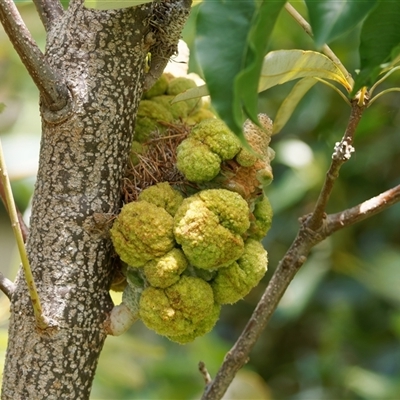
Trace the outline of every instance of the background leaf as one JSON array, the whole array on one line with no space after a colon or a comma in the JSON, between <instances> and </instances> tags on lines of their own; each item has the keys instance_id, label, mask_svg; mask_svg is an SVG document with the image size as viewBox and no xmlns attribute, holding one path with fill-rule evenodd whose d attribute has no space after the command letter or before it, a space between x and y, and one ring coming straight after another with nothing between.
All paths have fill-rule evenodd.
<instances>
[{"instance_id":1,"label":"background leaf","mask_svg":"<svg viewBox=\"0 0 400 400\"><path fill-rule=\"evenodd\" d=\"M305 0L307 6L310 22L313 32L316 46L320 48L323 44L328 43L351 30L369 13L378 2L377 0L365 0L361 1L347 0L336 1L328 0Z\"/></svg>"},{"instance_id":2,"label":"background leaf","mask_svg":"<svg viewBox=\"0 0 400 400\"><path fill-rule=\"evenodd\" d=\"M273 134L279 133L291 116L300 101L305 95L318 81L313 78L309 77L308 78L304 78L297 82L289 94L285 99L281 105L275 117L273 128Z\"/></svg>"},{"instance_id":3,"label":"background leaf","mask_svg":"<svg viewBox=\"0 0 400 400\"><path fill-rule=\"evenodd\" d=\"M200 7L197 19L197 37L195 42L197 58L201 67L211 96L213 107L234 133L243 139L242 126L244 119L243 108L254 117L257 103L257 84L262 62L262 57L274 23L283 1L257 3L251 0L243 1L221 0L205 0ZM245 89L245 93L240 92Z\"/></svg>"},{"instance_id":4,"label":"background leaf","mask_svg":"<svg viewBox=\"0 0 400 400\"><path fill-rule=\"evenodd\" d=\"M234 89L237 106L243 105L246 116L250 118L253 122L258 123L257 113L258 97L258 83L264 56L267 50L267 45L276 20L285 2L286 1L263 1L255 13L254 20L252 27L249 33L247 50L244 69L239 74L236 79Z\"/></svg>"},{"instance_id":5,"label":"background leaf","mask_svg":"<svg viewBox=\"0 0 400 400\"><path fill-rule=\"evenodd\" d=\"M209 95L209 93L206 85L202 85L194 88L189 89L175 96L171 103L172 104L176 103L176 102L194 99Z\"/></svg>"},{"instance_id":6,"label":"background leaf","mask_svg":"<svg viewBox=\"0 0 400 400\"><path fill-rule=\"evenodd\" d=\"M368 16L363 25L361 32L359 52L360 56L361 69L359 74L356 78L353 92L357 91L363 86L371 86L376 80L383 67L382 64L389 62L397 57L400 47L400 2L396 1L381 0L379 4Z\"/></svg>"},{"instance_id":7,"label":"background leaf","mask_svg":"<svg viewBox=\"0 0 400 400\"><path fill-rule=\"evenodd\" d=\"M277 85L285 83L295 79L309 77L326 79L335 81L343 85L348 91L352 90L350 84L337 66L326 56L320 53L314 51L292 50L278 50L268 53L264 60L258 90L263 91Z\"/></svg>"}]
</instances>

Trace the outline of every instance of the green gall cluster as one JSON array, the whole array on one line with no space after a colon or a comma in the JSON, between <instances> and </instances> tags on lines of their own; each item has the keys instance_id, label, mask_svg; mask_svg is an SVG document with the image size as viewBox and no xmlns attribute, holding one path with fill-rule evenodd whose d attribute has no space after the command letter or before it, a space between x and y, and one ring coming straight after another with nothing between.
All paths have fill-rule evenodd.
<instances>
[{"instance_id":1,"label":"green gall cluster","mask_svg":"<svg viewBox=\"0 0 400 400\"><path fill-rule=\"evenodd\" d=\"M210 189L201 192L184 200L177 212L174 219L174 234L177 242L181 247L189 261L195 267L207 269L215 269L229 264L239 258L244 250L244 243L241 235L249 228L249 209L246 201L236 193L223 189Z\"/></svg>"},{"instance_id":2,"label":"green gall cluster","mask_svg":"<svg viewBox=\"0 0 400 400\"><path fill-rule=\"evenodd\" d=\"M145 154L146 148L142 143L135 141L133 141L131 148L130 159L132 163L132 165L136 165L139 164L140 160L140 155L141 155Z\"/></svg>"},{"instance_id":3,"label":"green gall cluster","mask_svg":"<svg viewBox=\"0 0 400 400\"><path fill-rule=\"evenodd\" d=\"M196 83L192 80L184 77L179 77L172 79L169 83L167 90L167 95L176 96L190 89L197 87ZM202 103L201 99L196 98L194 99L186 100L190 113L194 113L202 107Z\"/></svg>"},{"instance_id":4,"label":"green gall cluster","mask_svg":"<svg viewBox=\"0 0 400 400\"><path fill-rule=\"evenodd\" d=\"M110 231L111 237L115 250L123 261L129 265L135 267L143 266L146 262L163 255L169 251L174 247L175 243L173 232L173 217L164 209L146 201L140 201L138 202L132 202L124 206Z\"/></svg>"},{"instance_id":5,"label":"green gall cluster","mask_svg":"<svg viewBox=\"0 0 400 400\"><path fill-rule=\"evenodd\" d=\"M267 269L267 253L260 242L252 239L248 239L245 244L244 252L238 260L226 267L218 269L217 275L211 283L216 302L223 304L233 304L247 295L252 288L256 286L264 275Z\"/></svg>"},{"instance_id":6,"label":"green gall cluster","mask_svg":"<svg viewBox=\"0 0 400 400\"><path fill-rule=\"evenodd\" d=\"M146 99L151 99L151 98L165 94L168 88L169 80L166 74L162 74L160 77L150 89L145 92L144 91L143 98Z\"/></svg>"},{"instance_id":7,"label":"green gall cluster","mask_svg":"<svg viewBox=\"0 0 400 400\"><path fill-rule=\"evenodd\" d=\"M196 83L191 79L183 77L172 77L164 73L149 90L143 94L143 98L139 104L136 120L135 129L135 141L143 143L151 139L152 135L163 133L166 129L166 124L177 122L184 122L190 124L196 123L206 118L213 118L214 114L210 110L203 108L203 102L201 98L190 99L177 102L173 102L176 96L188 90L196 87Z\"/></svg>"},{"instance_id":8,"label":"green gall cluster","mask_svg":"<svg viewBox=\"0 0 400 400\"><path fill-rule=\"evenodd\" d=\"M139 196L139 200L146 201L157 206L162 208L168 212L173 217L183 201L183 197L179 191L173 189L167 182L163 182L149 187L141 192Z\"/></svg>"},{"instance_id":9,"label":"green gall cluster","mask_svg":"<svg viewBox=\"0 0 400 400\"><path fill-rule=\"evenodd\" d=\"M195 139L188 138L179 145L177 151L177 168L185 177L188 181L195 182L202 182L209 181L216 177L220 171L221 160L219 156L211 151L208 146Z\"/></svg>"},{"instance_id":10,"label":"green gall cluster","mask_svg":"<svg viewBox=\"0 0 400 400\"><path fill-rule=\"evenodd\" d=\"M185 79L167 77L156 83L157 87L145 94L140 113L143 122L155 122L152 129L156 129L158 136L146 133L143 137L152 141L143 141L139 135L133 146L141 166L144 161L140 155L146 153L146 173L167 164L172 173L149 181L136 191L135 201L124 206L110 231L115 250L127 266L124 271L128 285L124 291L122 307L116 315L127 315L132 319L139 317L146 326L178 343L187 343L211 330L218 318L222 304L233 304L248 294L261 280L267 269L267 253L260 242L271 227L272 208L262 189L272 180L271 162L275 153L269 147L272 123L266 115L260 115L261 128L247 121L244 127L245 136L252 150L245 148L223 122L215 118L199 119L191 128L181 123L208 109L202 108L191 114L192 107L189 102L171 103L175 95L194 86ZM160 158L153 155L158 145L163 151ZM166 125L172 121L163 137L161 125ZM163 146L172 139L176 140L169 148ZM125 328L124 324L117 324L117 332ZM149 166L154 156L154 165Z\"/></svg>"},{"instance_id":11,"label":"green gall cluster","mask_svg":"<svg viewBox=\"0 0 400 400\"><path fill-rule=\"evenodd\" d=\"M144 265L144 274L147 281L151 286L158 288L166 288L172 285L178 281L185 270L188 266L188 261L182 251L177 248L173 248L173 249L161 257L154 260L150 261Z\"/></svg>"},{"instance_id":12,"label":"green gall cluster","mask_svg":"<svg viewBox=\"0 0 400 400\"><path fill-rule=\"evenodd\" d=\"M161 96L152 97L152 101L157 103L161 105L167 109L171 113L174 120L178 120L186 118L190 112L190 107L187 102L183 101L178 102L174 103L172 102L176 96L168 95L163 95Z\"/></svg>"},{"instance_id":13,"label":"green gall cluster","mask_svg":"<svg viewBox=\"0 0 400 400\"><path fill-rule=\"evenodd\" d=\"M231 159L239 152L241 148L239 140L236 137L221 120L215 119L206 119L194 126L187 139L180 144L177 149L177 167L188 181L200 183L210 181L218 175L221 169L221 162Z\"/></svg>"},{"instance_id":14,"label":"green gall cluster","mask_svg":"<svg viewBox=\"0 0 400 400\"><path fill-rule=\"evenodd\" d=\"M155 102L151 100L142 100L139 105L136 118L135 127L135 141L144 142L148 140L153 132L159 132L165 129L161 122L169 123L173 121L173 117L170 111L165 107L161 104Z\"/></svg>"},{"instance_id":15,"label":"green gall cluster","mask_svg":"<svg viewBox=\"0 0 400 400\"><path fill-rule=\"evenodd\" d=\"M260 241L265 237L271 226L272 222L273 212L271 204L266 196L262 196L257 198L254 204L254 209L252 214L253 218L251 220L250 227L248 231L248 236L252 238Z\"/></svg>"},{"instance_id":16,"label":"green gall cluster","mask_svg":"<svg viewBox=\"0 0 400 400\"><path fill-rule=\"evenodd\" d=\"M248 204L238 193L223 189L206 189L186 198L167 183L163 182L143 190L137 201L124 205L111 230L111 237L116 251L124 262L128 265L125 272L128 284L124 291L123 302L130 311L132 319L139 317L147 327L178 343L187 343L211 330L218 319L221 305L234 303L246 296L259 282L267 270L267 254L259 240L261 235L269 229L272 212L268 201L265 197L258 200L251 211Z\"/></svg>"},{"instance_id":17,"label":"green gall cluster","mask_svg":"<svg viewBox=\"0 0 400 400\"><path fill-rule=\"evenodd\" d=\"M214 296L211 286L203 280L197 277L183 276L178 282L164 289L160 288L150 287L146 288L143 292L140 299L139 313L140 317L146 326L160 334L171 338L171 339L180 343L186 343L193 340L199 333L203 334L210 330L217 320L215 311Z\"/></svg>"}]
</instances>

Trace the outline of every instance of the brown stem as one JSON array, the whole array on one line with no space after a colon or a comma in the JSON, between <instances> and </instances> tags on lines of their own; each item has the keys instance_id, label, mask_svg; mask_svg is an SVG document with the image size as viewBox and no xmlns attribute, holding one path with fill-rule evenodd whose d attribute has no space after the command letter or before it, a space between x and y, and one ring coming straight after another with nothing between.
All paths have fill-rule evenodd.
<instances>
[{"instance_id":1,"label":"brown stem","mask_svg":"<svg viewBox=\"0 0 400 400\"><path fill-rule=\"evenodd\" d=\"M0 272L0 289L10 300L14 290L14 283L7 278Z\"/></svg>"},{"instance_id":2,"label":"brown stem","mask_svg":"<svg viewBox=\"0 0 400 400\"><path fill-rule=\"evenodd\" d=\"M62 109L68 104L69 94L66 86L46 62L43 54L37 45L23 21L16 6L12 0L0 0L0 21L4 28L20 58L39 90L42 96L44 102L51 111L58 111Z\"/></svg>"},{"instance_id":3,"label":"brown stem","mask_svg":"<svg viewBox=\"0 0 400 400\"><path fill-rule=\"evenodd\" d=\"M354 149L352 145L355 132L363 113L367 106L367 103L360 105L357 99L353 99L352 104L351 112L348 124L342 140L336 143L330 167L327 172L325 181L320 193L313 212L308 222L308 227L313 230L319 229L322 225L325 215L325 210L334 186L334 184L339 175L340 169L345 162L349 160Z\"/></svg>"},{"instance_id":4,"label":"brown stem","mask_svg":"<svg viewBox=\"0 0 400 400\"><path fill-rule=\"evenodd\" d=\"M303 223L298 234L291 246L284 257L280 262L271 279L263 295L242 333L232 348L226 355L223 363L214 379L206 389L201 400L214 400L221 399L226 390L240 368L247 362L250 352L270 319L280 300L296 273L306 260L308 254L313 246L321 241L323 238L317 234L308 230Z\"/></svg>"},{"instance_id":5,"label":"brown stem","mask_svg":"<svg viewBox=\"0 0 400 400\"><path fill-rule=\"evenodd\" d=\"M370 199L354 207L338 213L327 216L326 233L329 235L339 230L344 226L348 226L361 221L374 215L388 208L394 204L400 201L400 185L397 186L386 191L373 198Z\"/></svg>"},{"instance_id":6,"label":"brown stem","mask_svg":"<svg viewBox=\"0 0 400 400\"><path fill-rule=\"evenodd\" d=\"M60 17L63 13L63 9L61 4L59 1L47 0L33 0L40 18L47 32L50 29L54 21Z\"/></svg>"},{"instance_id":7,"label":"brown stem","mask_svg":"<svg viewBox=\"0 0 400 400\"><path fill-rule=\"evenodd\" d=\"M374 215L400 201L400 185L387 191L352 208L336 214L329 215L325 218L323 227L316 232L308 228L309 218L305 217L296 238L276 269L262 297L242 333L230 351L226 355L223 363L214 379L207 387L201 400L216 400L221 398L238 371L247 361L250 352L271 318L288 286L300 268L304 264L311 249L317 244L333 233L337 231Z\"/></svg>"},{"instance_id":8,"label":"brown stem","mask_svg":"<svg viewBox=\"0 0 400 400\"><path fill-rule=\"evenodd\" d=\"M227 354L214 380L207 386L201 400L220 400L239 369L247 362L250 352L278 306L279 302L295 275L306 260L312 248L334 232L345 227L382 211L391 205L400 200L400 188L396 187L355 207L337 214L326 216L325 209L341 166L349 159L353 149L352 145L354 134L363 112L367 105L367 97L364 102L354 98L352 102L352 110L346 131L341 141L336 144L332 158L332 163L327 173L325 182L312 215L301 218L301 226L295 239L276 269L262 297L242 333L232 348Z\"/></svg>"}]
</instances>

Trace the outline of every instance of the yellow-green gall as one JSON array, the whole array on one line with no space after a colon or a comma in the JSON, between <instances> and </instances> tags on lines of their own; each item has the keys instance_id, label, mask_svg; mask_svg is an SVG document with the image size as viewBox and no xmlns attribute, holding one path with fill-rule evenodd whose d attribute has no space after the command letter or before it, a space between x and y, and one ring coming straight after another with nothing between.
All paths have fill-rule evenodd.
<instances>
[{"instance_id":1,"label":"yellow-green gall","mask_svg":"<svg viewBox=\"0 0 400 400\"><path fill-rule=\"evenodd\" d=\"M171 113L167 108L160 104L151 100L142 100L139 104L136 120L135 127L135 140L139 142L144 142L149 139L149 135L153 132L157 130L161 131L165 128L159 122L173 122L173 117Z\"/></svg>"},{"instance_id":2,"label":"yellow-green gall","mask_svg":"<svg viewBox=\"0 0 400 400\"><path fill-rule=\"evenodd\" d=\"M190 89L197 87L196 83L192 80L184 77L178 77L171 80L168 87L167 92L168 95L176 96ZM202 104L202 98L194 98L196 99L185 100L189 108L189 113L195 112L201 108Z\"/></svg>"},{"instance_id":3,"label":"yellow-green gall","mask_svg":"<svg viewBox=\"0 0 400 400\"><path fill-rule=\"evenodd\" d=\"M142 100L139 104L138 111L137 113L138 117L148 117L156 121L172 122L173 118L172 115L167 108L160 104L151 100Z\"/></svg>"},{"instance_id":4,"label":"yellow-green gall","mask_svg":"<svg viewBox=\"0 0 400 400\"><path fill-rule=\"evenodd\" d=\"M147 327L162 335L170 337L178 337L182 335L190 335L201 326L202 321L208 318L214 311L214 301L213 292L210 285L202 279L196 277L182 276L178 282L164 289L152 287L149 287L144 290L140 299L139 310L140 317Z\"/></svg>"},{"instance_id":5,"label":"yellow-green gall","mask_svg":"<svg viewBox=\"0 0 400 400\"><path fill-rule=\"evenodd\" d=\"M239 258L243 253L244 245L241 233L248 229L249 225L248 217L249 211L246 202L241 198L242 204L238 199L239 195L224 189L210 189L198 193L184 200L177 212L174 219L174 232L176 240L181 246L190 263L195 267L207 269L213 269L228 265Z\"/></svg>"},{"instance_id":6,"label":"yellow-green gall","mask_svg":"<svg viewBox=\"0 0 400 400\"><path fill-rule=\"evenodd\" d=\"M154 287L162 288L166 288L177 282L183 272L188 267L188 262L183 252L177 248L173 248L173 249L161 257L146 263L144 267L144 274L149 284Z\"/></svg>"},{"instance_id":7,"label":"yellow-green gall","mask_svg":"<svg viewBox=\"0 0 400 400\"><path fill-rule=\"evenodd\" d=\"M184 122L189 125L195 125L204 120L209 119L216 118L214 113L210 110L203 107L197 111L193 113L190 113L185 119L184 117Z\"/></svg>"},{"instance_id":8,"label":"yellow-green gall","mask_svg":"<svg viewBox=\"0 0 400 400\"><path fill-rule=\"evenodd\" d=\"M145 99L149 99L154 97L157 96L163 95L167 90L169 81L166 75L162 74L160 77L150 89L143 94L143 98Z\"/></svg>"},{"instance_id":9,"label":"yellow-green gall","mask_svg":"<svg viewBox=\"0 0 400 400\"><path fill-rule=\"evenodd\" d=\"M257 240L261 240L266 235L270 228L272 223L273 211L270 202L266 196L262 196L256 200L253 213L254 218L251 222L250 227L247 233L249 237Z\"/></svg>"},{"instance_id":10,"label":"yellow-green gall","mask_svg":"<svg viewBox=\"0 0 400 400\"><path fill-rule=\"evenodd\" d=\"M241 148L241 144L237 138L229 129L223 121L215 118L211 118L202 121L198 124L194 126L189 137L195 139L207 145L213 153L217 154L223 161L226 160L233 159L240 150Z\"/></svg>"},{"instance_id":11,"label":"yellow-green gall","mask_svg":"<svg viewBox=\"0 0 400 400\"><path fill-rule=\"evenodd\" d=\"M216 177L220 171L221 160L219 156L211 151L209 147L197 140L191 138L187 138L177 147L177 163L176 165L178 169L185 177L189 181L199 183L209 181Z\"/></svg>"},{"instance_id":12,"label":"yellow-green gall","mask_svg":"<svg viewBox=\"0 0 400 400\"><path fill-rule=\"evenodd\" d=\"M259 156L255 153L245 148L242 148L238 154L237 154L235 159L241 166L246 167L250 167L254 165L259 158Z\"/></svg>"},{"instance_id":13,"label":"yellow-green gall","mask_svg":"<svg viewBox=\"0 0 400 400\"><path fill-rule=\"evenodd\" d=\"M247 202L238 194L225 189L212 189L208 190L199 191L198 195L208 209L218 216L219 222L222 226L240 235L244 233L250 227L249 216L249 208Z\"/></svg>"},{"instance_id":14,"label":"yellow-green gall","mask_svg":"<svg viewBox=\"0 0 400 400\"><path fill-rule=\"evenodd\" d=\"M164 95L162 96L158 96L153 98L152 100L160 104L161 104L170 111L172 115L174 120L178 120L186 118L189 112L189 105L184 101L180 101L172 104L172 100L176 97L174 96L168 95Z\"/></svg>"},{"instance_id":15,"label":"yellow-green gall","mask_svg":"<svg viewBox=\"0 0 400 400\"><path fill-rule=\"evenodd\" d=\"M142 191L139 196L139 200L143 200L153 204L164 209L172 216L174 216L177 210L183 201L183 196L178 191L173 189L167 182L163 182L149 187Z\"/></svg>"},{"instance_id":16,"label":"yellow-green gall","mask_svg":"<svg viewBox=\"0 0 400 400\"><path fill-rule=\"evenodd\" d=\"M220 315L221 307L219 304L214 304L213 309L211 314L197 324L195 330L188 334L168 336L169 339L180 344L185 344L193 341L197 337L202 336L211 331L214 326L218 320Z\"/></svg>"},{"instance_id":17,"label":"yellow-green gall","mask_svg":"<svg viewBox=\"0 0 400 400\"><path fill-rule=\"evenodd\" d=\"M267 253L260 242L252 239L248 239L245 244L245 249L243 255L235 262L224 268L220 268L215 279L210 282L213 289L216 302L222 304L232 304L238 301L244 297L250 292L252 288L256 286L262 278L267 270L268 259L267 258Z\"/></svg>"},{"instance_id":18,"label":"yellow-green gall","mask_svg":"<svg viewBox=\"0 0 400 400\"><path fill-rule=\"evenodd\" d=\"M125 205L116 219L110 231L113 244L115 250L120 257L122 261L133 267L141 267L147 262L155 258L160 257L169 251L174 247L175 243L173 232L173 218L166 210L146 201L140 201L138 202L132 202Z\"/></svg>"},{"instance_id":19,"label":"yellow-green gall","mask_svg":"<svg viewBox=\"0 0 400 400\"><path fill-rule=\"evenodd\" d=\"M137 141L133 141L131 149L130 158L131 161L134 166L140 163L140 155L144 154L146 150L146 147L141 143Z\"/></svg>"}]
</instances>

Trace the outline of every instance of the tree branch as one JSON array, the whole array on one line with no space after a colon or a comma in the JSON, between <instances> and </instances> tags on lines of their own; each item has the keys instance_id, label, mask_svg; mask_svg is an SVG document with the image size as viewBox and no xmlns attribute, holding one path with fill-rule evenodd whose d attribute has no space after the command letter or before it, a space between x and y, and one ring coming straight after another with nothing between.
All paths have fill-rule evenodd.
<instances>
[{"instance_id":1,"label":"tree branch","mask_svg":"<svg viewBox=\"0 0 400 400\"><path fill-rule=\"evenodd\" d=\"M61 4L59 1L47 0L33 0L40 18L47 32L50 29L56 19L58 19L63 13L63 9Z\"/></svg>"},{"instance_id":2,"label":"tree branch","mask_svg":"<svg viewBox=\"0 0 400 400\"><path fill-rule=\"evenodd\" d=\"M400 200L400 185L386 192L355 207L333 215L326 216L325 209L327 203L335 181L339 174L340 167L349 159L353 149L352 144L355 131L363 112L367 105L367 99L360 101L355 98L352 102L352 110L346 131L341 141L335 145L332 162L327 174L326 179L313 213L300 219L301 224L298 234L287 252L278 265L264 293L242 333L232 348L226 355L222 365L213 381L207 385L201 400L214 400L221 399L226 390L234 378L239 369L247 362L250 352L271 318L288 286L300 268L306 260L312 248L330 235L338 230L369 217L385 209Z\"/></svg>"},{"instance_id":3,"label":"tree branch","mask_svg":"<svg viewBox=\"0 0 400 400\"><path fill-rule=\"evenodd\" d=\"M14 291L14 283L7 278L0 272L0 289L11 301L11 297Z\"/></svg>"},{"instance_id":4,"label":"tree branch","mask_svg":"<svg viewBox=\"0 0 400 400\"><path fill-rule=\"evenodd\" d=\"M354 151L354 149L352 145L355 132L364 110L367 108L367 102L365 102L360 105L358 99L354 99L351 103L352 106L349 121L344 135L341 141L336 143L335 146L331 164L327 172L325 181L320 193L313 212L308 222L308 227L313 230L316 230L320 228L325 217L325 210L331 194L335 182L338 177L341 166L350 159L351 155Z\"/></svg>"},{"instance_id":5,"label":"tree branch","mask_svg":"<svg viewBox=\"0 0 400 400\"><path fill-rule=\"evenodd\" d=\"M201 400L216 400L221 398L238 371L247 361L248 357L256 342L267 325L279 302L293 278L305 261L311 249L333 233L337 231L374 215L400 201L400 185L399 185L373 198L345 211L327 216L323 227L317 232L308 228L309 217L302 218L302 223L297 236L284 257L278 265L262 297L242 333L232 348L226 355L223 363L214 379L206 388Z\"/></svg>"},{"instance_id":6,"label":"tree branch","mask_svg":"<svg viewBox=\"0 0 400 400\"><path fill-rule=\"evenodd\" d=\"M330 215L327 217L326 232L328 236L346 226L349 226L368 218L388 208L394 204L400 201L400 185L399 185L386 191L381 194L345 211Z\"/></svg>"},{"instance_id":7,"label":"tree branch","mask_svg":"<svg viewBox=\"0 0 400 400\"><path fill-rule=\"evenodd\" d=\"M21 17L17 8L12 0L0 0L0 21L4 28L20 58L39 90L44 102L49 109L53 111L58 111L64 108L68 104L69 96L68 89L57 74L52 70L46 62L43 54L30 34Z\"/></svg>"}]
</instances>

